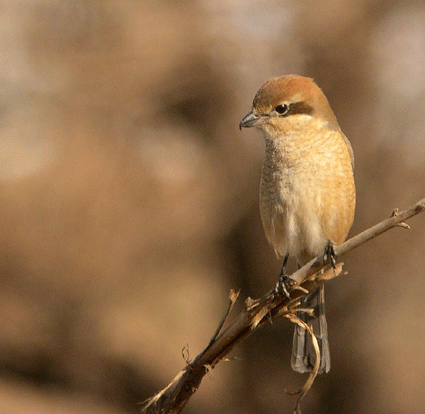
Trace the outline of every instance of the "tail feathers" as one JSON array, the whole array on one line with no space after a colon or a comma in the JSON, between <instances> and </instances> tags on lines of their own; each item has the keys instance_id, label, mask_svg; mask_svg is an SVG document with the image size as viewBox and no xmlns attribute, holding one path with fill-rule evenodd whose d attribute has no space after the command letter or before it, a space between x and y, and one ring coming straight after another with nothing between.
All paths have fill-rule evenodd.
<instances>
[{"instance_id":1,"label":"tail feathers","mask_svg":"<svg viewBox=\"0 0 425 414\"><path fill-rule=\"evenodd\" d=\"M319 345L321 359L318 373L329 372L330 368L330 356L326 318L325 317L325 308L324 285L317 289L305 297L305 298L299 306L303 308L310 308L314 310L314 316L310 315L305 312L297 312L297 316L302 320L307 323L312 330L316 337ZM294 371L302 373L311 372L316 361L316 354L310 334L300 326L296 324L293 342L293 348L291 361L291 365Z\"/></svg>"}]
</instances>

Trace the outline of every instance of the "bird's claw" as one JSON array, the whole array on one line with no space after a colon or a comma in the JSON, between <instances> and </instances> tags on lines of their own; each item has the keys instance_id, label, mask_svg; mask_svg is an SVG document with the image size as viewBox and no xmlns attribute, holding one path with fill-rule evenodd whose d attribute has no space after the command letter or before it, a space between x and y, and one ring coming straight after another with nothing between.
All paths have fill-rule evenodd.
<instances>
[{"instance_id":1,"label":"bird's claw","mask_svg":"<svg viewBox=\"0 0 425 414\"><path fill-rule=\"evenodd\" d=\"M280 273L278 281L275 287L275 291L276 293L284 296L288 299L292 298L291 297L290 295L297 283L294 279L287 274L285 270L284 270Z\"/></svg>"},{"instance_id":2,"label":"bird's claw","mask_svg":"<svg viewBox=\"0 0 425 414\"><path fill-rule=\"evenodd\" d=\"M329 259L332 266L334 270L335 268L336 270L336 259L337 257L334 248L334 244L330 241L329 241L325 249L323 259L325 264L326 263L327 263Z\"/></svg>"}]
</instances>

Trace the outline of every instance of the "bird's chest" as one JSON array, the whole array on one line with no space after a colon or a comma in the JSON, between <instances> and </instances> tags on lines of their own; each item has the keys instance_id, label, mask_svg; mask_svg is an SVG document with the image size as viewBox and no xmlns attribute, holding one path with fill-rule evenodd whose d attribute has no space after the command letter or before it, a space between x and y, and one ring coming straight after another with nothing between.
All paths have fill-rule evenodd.
<instances>
[{"instance_id":1,"label":"bird's chest","mask_svg":"<svg viewBox=\"0 0 425 414\"><path fill-rule=\"evenodd\" d=\"M293 256L297 255L304 249L313 251L313 244L321 242L318 213L321 201L320 178L321 161L317 162L319 158L310 152L298 147L296 153L292 153L283 149L276 151L267 151L264 159L260 189L260 209L263 223L268 239L278 253L282 255L288 252Z\"/></svg>"},{"instance_id":2,"label":"bird's chest","mask_svg":"<svg viewBox=\"0 0 425 414\"><path fill-rule=\"evenodd\" d=\"M277 213L284 210L289 214L295 209L299 209L300 205L309 200L313 201L317 187L317 182L320 175L320 162L316 162L314 156L306 150L299 149L295 154L281 149L278 151L268 151L263 162L262 175L260 187L260 201L264 208L270 210L269 214Z\"/></svg>"}]
</instances>

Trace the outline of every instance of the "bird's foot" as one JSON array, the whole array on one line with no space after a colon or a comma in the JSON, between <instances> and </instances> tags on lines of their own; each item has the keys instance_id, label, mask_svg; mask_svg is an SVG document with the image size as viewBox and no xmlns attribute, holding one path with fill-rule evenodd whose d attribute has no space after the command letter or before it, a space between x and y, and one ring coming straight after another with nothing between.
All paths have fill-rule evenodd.
<instances>
[{"instance_id":1,"label":"bird's foot","mask_svg":"<svg viewBox=\"0 0 425 414\"><path fill-rule=\"evenodd\" d=\"M276 293L284 296L289 299L290 299L290 295L297 283L294 279L287 274L286 269L282 268L282 269L279 276L278 281L275 287L275 291Z\"/></svg>"},{"instance_id":2,"label":"bird's foot","mask_svg":"<svg viewBox=\"0 0 425 414\"><path fill-rule=\"evenodd\" d=\"M334 270L335 268L336 270L336 261L337 257L334 248L334 244L330 241L329 241L325 249L323 259L325 264L326 263L327 263L329 259L332 266Z\"/></svg>"}]
</instances>

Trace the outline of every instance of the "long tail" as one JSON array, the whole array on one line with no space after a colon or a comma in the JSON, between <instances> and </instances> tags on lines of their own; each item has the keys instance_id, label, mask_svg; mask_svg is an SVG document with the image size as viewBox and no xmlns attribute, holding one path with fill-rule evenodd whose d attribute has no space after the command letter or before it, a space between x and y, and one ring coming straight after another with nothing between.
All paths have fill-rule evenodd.
<instances>
[{"instance_id":1,"label":"long tail","mask_svg":"<svg viewBox=\"0 0 425 414\"><path fill-rule=\"evenodd\" d=\"M303 308L312 308L314 311L314 317L304 312L297 312L297 316L309 325L312 329L318 341L320 350L321 360L319 369L319 373L328 372L330 369L330 356L326 318L325 317L325 308L324 285L317 289L305 297L305 298L299 306ZM314 366L316 359L316 355L311 338L310 334L304 329L298 325L296 325L293 342L293 348L292 352L291 365L294 371L302 373L311 372Z\"/></svg>"}]
</instances>

